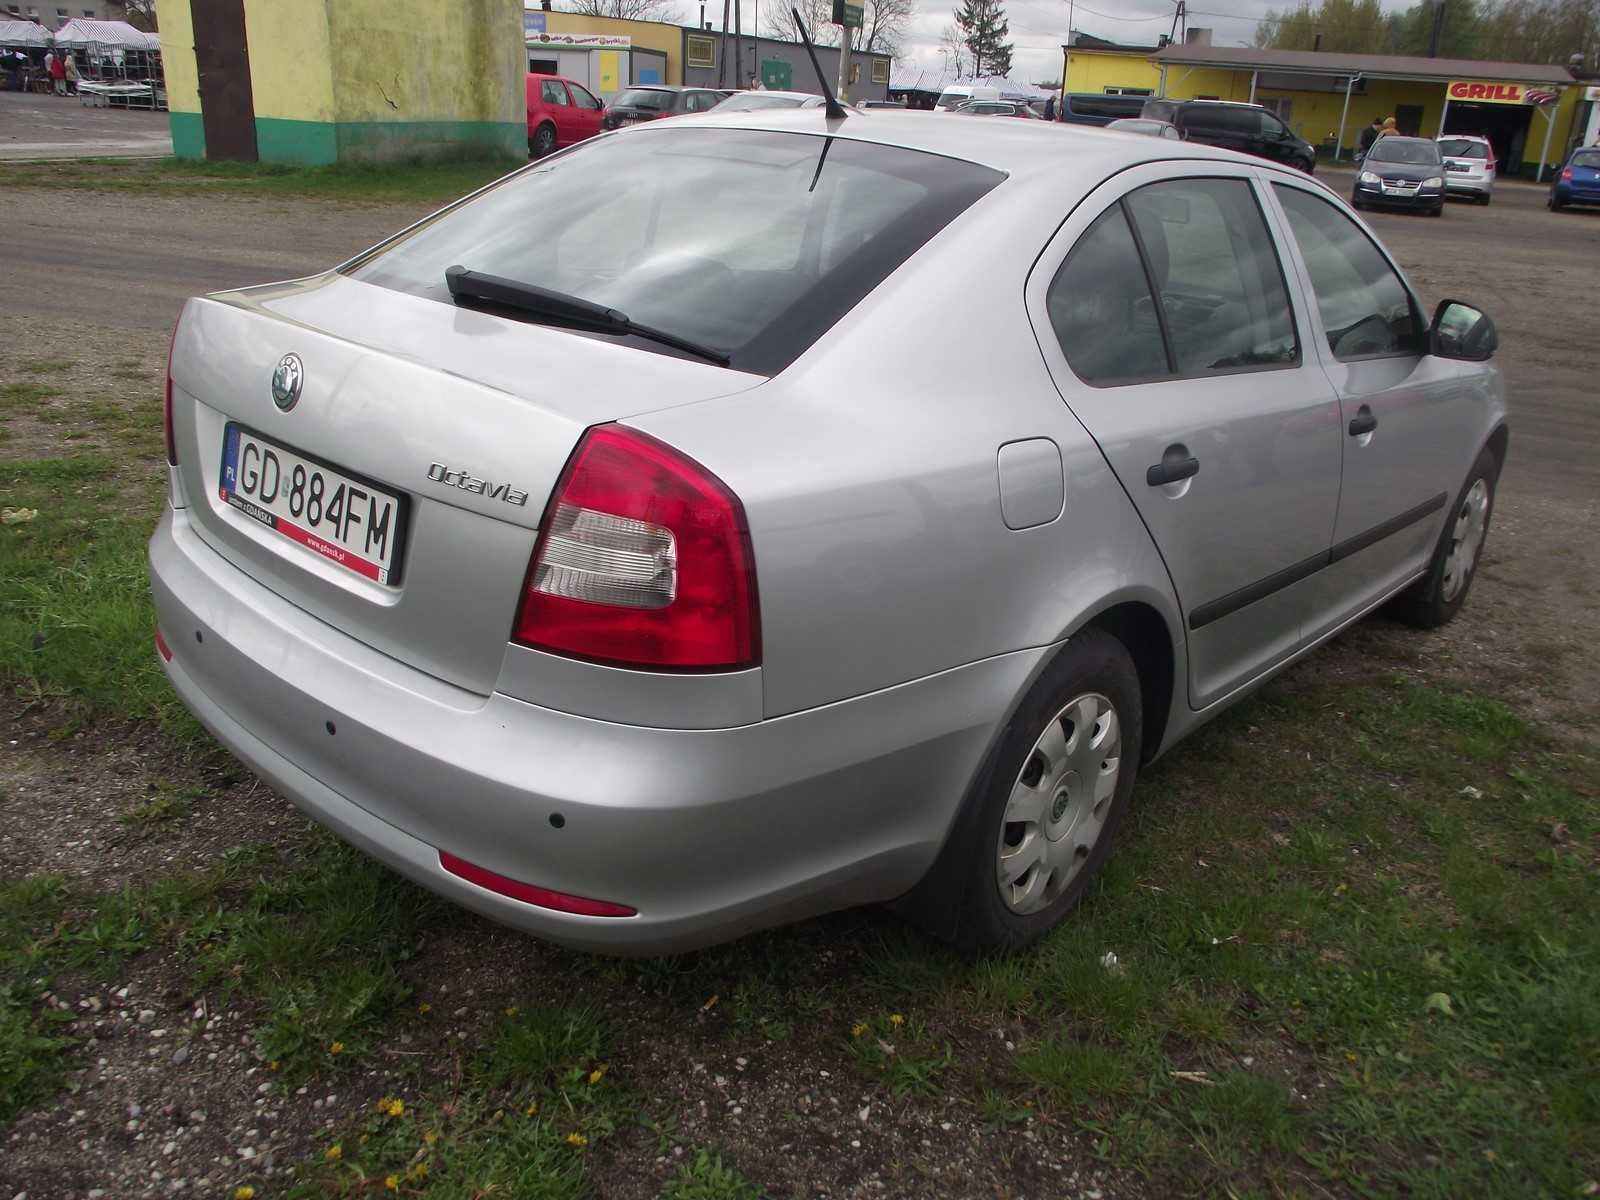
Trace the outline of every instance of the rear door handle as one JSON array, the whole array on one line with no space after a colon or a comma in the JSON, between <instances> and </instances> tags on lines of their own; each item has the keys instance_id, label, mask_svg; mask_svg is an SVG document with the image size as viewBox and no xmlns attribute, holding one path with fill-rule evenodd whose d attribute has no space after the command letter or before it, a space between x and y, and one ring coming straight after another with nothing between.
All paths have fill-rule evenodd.
<instances>
[{"instance_id":1,"label":"rear door handle","mask_svg":"<svg viewBox=\"0 0 1600 1200\"><path fill-rule=\"evenodd\" d=\"M1148 485L1154 487L1179 482L1197 475L1200 468L1198 459L1188 454L1186 447L1180 444L1173 444L1165 450L1161 462L1148 468L1146 478Z\"/></svg>"},{"instance_id":2,"label":"rear door handle","mask_svg":"<svg viewBox=\"0 0 1600 1200\"><path fill-rule=\"evenodd\" d=\"M1376 417L1372 412L1369 406L1362 404L1355 417L1349 422L1348 431L1350 436L1355 437L1364 435L1372 432L1377 428L1378 422Z\"/></svg>"}]
</instances>

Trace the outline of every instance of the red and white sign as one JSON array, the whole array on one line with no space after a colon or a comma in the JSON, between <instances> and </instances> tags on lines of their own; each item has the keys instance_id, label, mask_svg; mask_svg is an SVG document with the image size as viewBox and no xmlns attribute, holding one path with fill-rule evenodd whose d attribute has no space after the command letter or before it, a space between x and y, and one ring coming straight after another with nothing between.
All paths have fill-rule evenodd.
<instances>
[{"instance_id":1,"label":"red and white sign","mask_svg":"<svg viewBox=\"0 0 1600 1200\"><path fill-rule=\"evenodd\" d=\"M1540 105L1552 103L1559 99L1559 92L1550 88L1541 88L1514 82L1455 80L1447 85L1447 95L1450 101L1457 102L1508 104L1531 104Z\"/></svg>"}]
</instances>

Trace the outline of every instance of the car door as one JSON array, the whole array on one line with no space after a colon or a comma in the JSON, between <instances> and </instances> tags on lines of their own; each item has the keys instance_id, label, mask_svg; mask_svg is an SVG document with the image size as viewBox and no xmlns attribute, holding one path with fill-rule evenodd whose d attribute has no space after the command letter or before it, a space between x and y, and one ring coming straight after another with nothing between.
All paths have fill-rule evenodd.
<instances>
[{"instance_id":1,"label":"car door","mask_svg":"<svg viewBox=\"0 0 1600 1200\"><path fill-rule=\"evenodd\" d=\"M1322 573L1310 635L1316 636L1390 593L1425 568L1448 506L1476 452L1474 410L1482 401L1488 373L1484 365L1428 355L1425 313L1399 270L1362 224L1317 186L1279 178L1270 187L1297 273L1313 299L1311 350L1339 397L1343 450L1342 485L1328 571Z\"/></svg>"},{"instance_id":2,"label":"car door","mask_svg":"<svg viewBox=\"0 0 1600 1200\"><path fill-rule=\"evenodd\" d=\"M569 80L565 83L573 105L569 111L573 132L572 141L578 141L600 133L604 109L602 102L581 85Z\"/></svg>"},{"instance_id":3,"label":"car door","mask_svg":"<svg viewBox=\"0 0 1600 1200\"><path fill-rule=\"evenodd\" d=\"M541 97L547 114L555 126L558 145L568 145L575 139L572 116L572 107L565 87L559 79L546 79L541 82Z\"/></svg>"},{"instance_id":4,"label":"car door","mask_svg":"<svg viewBox=\"0 0 1600 1200\"><path fill-rule=\"evenodd\" d=\"M1309 576L1326 563L1338 500L1341 444L1338 403L1327 377L1301 346L1306 303L1279 258L1265 218L1260 186L1251 167L1217 164L1135 166L1102 185L1067 219L1029 279L1030 307L1049 368L1065 401L1095 439L1158 546L1185 614L1191 703L1196 709L1213 703L1293 653L1301 643Z\"/></svg>"},{"instance_id":5,"label":"car door","mask_svg":"<svg viewBox=\"0 0 1600 1200\"><path fill-rule=\"evenodd\" d=\"M1262 157L1293 166L1299 167L1297 140L1284 123L1271 112L1262 111L1257 114L1260 125L1257 150L1253 151Z\"/></svg>"}]
</instances>

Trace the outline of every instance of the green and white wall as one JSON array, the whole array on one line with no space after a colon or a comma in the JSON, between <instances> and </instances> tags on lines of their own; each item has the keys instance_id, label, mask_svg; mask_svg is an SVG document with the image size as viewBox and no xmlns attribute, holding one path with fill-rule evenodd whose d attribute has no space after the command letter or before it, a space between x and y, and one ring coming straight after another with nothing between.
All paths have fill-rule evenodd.
<instances>
[{"instance_id":1,"label":"green and white wall","mask_svg":"<svg viewBox=\"0 0 1600 1200\"><path fill-rule=\"evenodd\" d=\"M261 162L308 165L484 155L527 157L523 0L243 0L258 154ZM190 0L157 0L175 154L181 159L205 158L205 140Z\"/></svg>"}]
</instances>

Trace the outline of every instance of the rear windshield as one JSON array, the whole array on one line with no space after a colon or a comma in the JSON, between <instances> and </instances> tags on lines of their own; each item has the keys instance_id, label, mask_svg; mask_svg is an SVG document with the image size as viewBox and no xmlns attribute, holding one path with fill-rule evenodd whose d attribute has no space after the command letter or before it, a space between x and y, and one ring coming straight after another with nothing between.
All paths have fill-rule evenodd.
<instances>
[{"instance_id":1,"label":"rear windshield","mask_svg":"<svg viewBox=\"0 0 1600 1200\"><path fill-rule=\"evenodd\" d=\"M1444 155L1455 158L1474 159L1488 159L1488 148L1484 143L1462 139L1444 139L1439 142L1440 151Z\"/></svg>"},{"instance_id":2,"label":"rear windshield","mask_svg":"<svg viewBox=\"0 0 1600 1200\"><path fill-rule=\"evenodd\" d=\"M676 93L668 91L651 89L630 89L619 94L614 104L618 106L664 111L672 108Z\"/></svg>"},{"instance_id":3,"label":"rear windshield","mask_svg":"<svg viewBox=\"0 0 1600 1200\"><path fill-rule=\"evenodd\" d=\"M1596 169L1600 169L1600 150L1581 150L1573 154L1570 165Z\"/></svg>"},{"instance_id":4,"label":"rear windshield","mask_svg":"<svg viewBox=\"0 0 1600 1200\"><path fill-rule=\"evenodd\" d=\"M1416 165L1436 164L1441 161L1440 149L1435 143L1419 139L1391 137L1379 137L1366 156L1371 160Z\"/></svg>"},{"instance_id":5,"label":"rear windshield","mask_svg":"<svg viewBox=\"0 0 1600 1200\"><path fill-rule=\"evenodd\" d=\"M788 108L801 106L802 98L751 92L735 95L724 100L715 107L720 112L754 111L764 109Z\"/></svg>"},{"instance_id":6,"label":"rear windshield","mask_svg":"<svg viewBox=\"0 0 1600 1200\"><path fill-rule=\"evenodd\" d=\"M640 323L725 354L736 369L771 375L782 369L945 225L999 183L1004 174L969 162L900 148L810 134L668 126L588 141L567 153L531 166L352 265L350 275L370 283L451 304L445 270L454 264L603 304ZM673 353L656 342L630 340L641 348Z\"/></svg>"}]
</instances>

